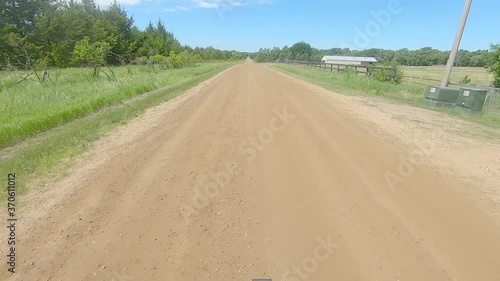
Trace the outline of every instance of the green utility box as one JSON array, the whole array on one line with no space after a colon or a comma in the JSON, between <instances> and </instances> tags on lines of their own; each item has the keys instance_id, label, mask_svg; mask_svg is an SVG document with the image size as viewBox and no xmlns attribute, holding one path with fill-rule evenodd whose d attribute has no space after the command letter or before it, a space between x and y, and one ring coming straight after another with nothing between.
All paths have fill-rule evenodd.
<instances>
[{"instance_id":1,"label":"green utility box","mask_svg":"<svg viewBox=\"0 0 500 281\"><path fill-rule=\"evenodd\" d=\"M487 90L475 89L469 89L461 88L459 96L457 100L457 106L467 112L481 114L483 110L483 108L488 92Z\"/></svg>"},{"instance_id":2,"label":"green utility box","mask_svg":"<svg viewBox=\"0 0 500 281\"><path fill-rule=\"evenodd\" d=\"M456 104L458 97L460 93L460 89L453 88L443 87L428 86L425 96L424 103L430 106L437 107L452 107Z\"/></svg>"}]
</instances>

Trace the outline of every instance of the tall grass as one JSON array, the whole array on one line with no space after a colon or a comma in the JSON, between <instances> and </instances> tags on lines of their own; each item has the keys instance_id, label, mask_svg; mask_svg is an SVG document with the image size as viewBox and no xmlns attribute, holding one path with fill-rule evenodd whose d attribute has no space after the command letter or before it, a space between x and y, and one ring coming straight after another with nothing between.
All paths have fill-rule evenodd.
<instances>
[{"instance_id":1,"label":"tall grass","mask_svg":"<svg viewBox=\"0 0 500 281\"><path fill-rule=\"evenodd\" d=\"M115 78L107 78L104 74L97 78L91 77L91 69L74 68L52 71L52 81L45 85L41 84L34 80L29 80L16 84L12 83L20 73L12 72L0 72L0 148L12 145L26 138L72 120L82 117L108 106L119 103L146 92L160 87L169 85L198 76L222 67L221 63L208 63L189 68L163 70L140 66L114 67Z\"/></svg>"},{"instance_id":2,"label":"tall grass","mask_svg":"<svg viewBox=\"0 0 500 281\"><path fill-rule=\"evenodd\" d=\"M126 102L104 108L92 114L72 120L48 131L27 139L17 145L0 150L0 173L5 174L14 172L19 175L18 186L19 195L29 189L29 184L32 180L43 178L48 174L55 174L50 178L63 176L65 168L72 165L71 159L85 151L90 144L119 124L123 123L143 113L147 108L173 98L199 83L213 76L232 65L234 63L219 63L215 65L188 69L192 74L185 74L184 78L191 76L195 73L194 77L183 79L179 78L180 81L173 83L159 91L154 91L143 96L139 99L132 99ZM6 192L0 192L0 203L5 199ZM69 161L61 161L61 159L69 159Z\"/></svg>"}]
</instances>

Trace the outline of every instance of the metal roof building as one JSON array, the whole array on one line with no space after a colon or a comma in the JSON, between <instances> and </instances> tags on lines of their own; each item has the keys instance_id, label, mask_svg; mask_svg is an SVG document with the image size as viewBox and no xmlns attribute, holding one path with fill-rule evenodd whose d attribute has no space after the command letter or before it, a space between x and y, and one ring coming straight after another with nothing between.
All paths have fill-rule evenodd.
<instances>
[{"instance_id":1,"label":"metal roof building","mask_svg":"<svg viewBox=\"0 0 500 281\"><path fill-rule=\"evenodd\" d=\"M342 56L324 56L322 60L322 63L329 64L337 64L352 65L356 65L365 66L371 64L369 63L374 63L378 62L375 58L371 57L364 57Z\"/></svg>"}]
</instances>

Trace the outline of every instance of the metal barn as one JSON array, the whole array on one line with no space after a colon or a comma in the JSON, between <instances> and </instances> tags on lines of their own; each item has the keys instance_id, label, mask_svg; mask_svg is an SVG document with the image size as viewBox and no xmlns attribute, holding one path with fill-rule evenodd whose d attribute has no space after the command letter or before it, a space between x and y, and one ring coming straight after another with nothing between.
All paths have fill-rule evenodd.
<instances>
[{"instance_id":1,"label":"metal barn","mask_svg":"<svg viewBox=\"0 0 500 281\"><path fill-rule=\"evenodd\" d=\"M322 59L322 63L329 64L351 65L367 66L371 64L371 63L375 63L378 62L375 58L371 57L364 57L342 56L324 56Z\"/></svg>"}]
</instances>

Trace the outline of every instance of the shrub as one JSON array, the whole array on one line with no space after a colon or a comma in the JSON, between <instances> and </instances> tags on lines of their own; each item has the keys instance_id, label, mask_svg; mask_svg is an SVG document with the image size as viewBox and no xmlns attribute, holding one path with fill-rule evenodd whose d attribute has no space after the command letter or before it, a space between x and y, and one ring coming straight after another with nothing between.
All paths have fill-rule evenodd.
<instances>
[{"instance_id":1,"label":"shrub","mask_svg":"<svg viewBox=\"0 0 500 281\"><path fill-rule=\"evenodd\" d=\"M467 84L471 83L471 78L467 75L465 75L460 81L459 83L462 84Z\"/></svg>"},{"instance_id":2,"label":"shrub","mask_svg":"<svg viewBox=\"0 0 500 281\"><path fill-rule=\"evenodd\" d=\"M144 56L140 57L137 57L133 62L133 64L140 65L144 65L148 64L148 58Z\"/></svg>"},{"instance_id":3,"label":"shrub","mask_svg":"<svg viewBox=\"0 0 500 281\"><path fill-rule=\"evenodd\" d=\"M157 65L163 65L167 63L167 57L166 57L162 55L155 55L150 57L150 63Z\"/></svg>"},{"instance_id":4,"label":"shrub","mask_svg":"<svg viewBox=\"0 0 500 281\"><path fill-rule=\"evenodd\" d=\"M494 76L493 86L496 87L500 87L500 44L495 44L497 45L491 45L491 52L489 66L489 70Z\"/></svg>"},{"instance_id":5,"label":"shrub","mask_svg":"<svg viewBox=\"0 0 500 281\"><path fill-rule=\"evenodd\" d=\"M393 83L398 84L402 83L404 77L404 73L398 65L394 63L388 62L387 62L380 66L384 67L384 69L372 69L370 70L371 74L371 76L377 80L378 81L385 82L389 82Z\"/></svg>"},{"instance_id":6,"label":"shrub","mask_svg":"<svg viewBox=\"0 0 500 281\"><path fill-rule=\"evenodd\" d=\"M92 76L94 77L99 76L100 67L104 65L106 60L107 54L109 51L110 47L108 43L99 41L91 43L89 37L85 37L85 38L76 43L73 53L73 62L76 64L90 66L93 68Z\"/></svg>"}]
</instances>

